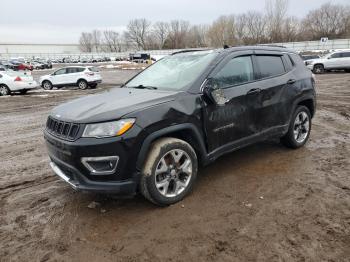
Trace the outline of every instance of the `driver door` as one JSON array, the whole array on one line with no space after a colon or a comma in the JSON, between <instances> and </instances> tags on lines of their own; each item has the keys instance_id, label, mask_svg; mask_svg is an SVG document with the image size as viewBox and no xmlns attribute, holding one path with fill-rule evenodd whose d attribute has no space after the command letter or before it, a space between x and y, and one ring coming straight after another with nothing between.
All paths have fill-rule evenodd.
<instances>
[{"instance_id":1,"label":"driver door","mask_svg":"<svg viewBox=\"0 0 350 262\"><path fill-rule=\"evenodd\" d=\"M65 83L66 77L67 69L65 68L61 68L63 69L60 69L53 73L53 75L51 77L51 81L53 85L60 85Z\"/></svg>"},{"instance_id":2,"label":"driver door","mask_svg":"<svg viewBox=\"0 0 350 262\"><path fill-rule=\"evenodd\" d=\"M226 146L232 146L239 145L245 138L249 136L247 132L248 118L249 114L246 99L247 90L250 90L250 83L254 81L255 78L252 59L251 52L242 52L226 58L214 70L209 77L216 89L219 88L221 93L224 95L226 101L224 104L220 105L216 103L208 103L204 109L204 116L209 152L220 150L225 150Z\"/></svg>"}]
</instances>

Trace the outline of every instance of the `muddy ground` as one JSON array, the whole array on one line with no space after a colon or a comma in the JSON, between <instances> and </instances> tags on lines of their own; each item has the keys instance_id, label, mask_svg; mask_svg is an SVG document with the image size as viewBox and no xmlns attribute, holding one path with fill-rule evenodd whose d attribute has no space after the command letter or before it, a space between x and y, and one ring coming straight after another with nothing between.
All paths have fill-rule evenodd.
<instances>
[{"instance_id":1,"label":"muddy ground","mask_svg":"<svg viewBox=\"0 0 350 262\"><path fill-rule=\"evenodd\" d=\"M286 149L274 140L249 147L225 156L209 166L201 169L199 177L193 193L180 203L166 208L157 208L139 196L132 199L115 199L98 195L75 192L67 185L59 180L49 168L42 132L46 117L50 109L64 101L90 93L101 92L112 83L122 82L134 73L124 71L109 71L110 77L116 77L96 90L81 91L75 90L46 92L42 91L31 92L25 96L0 97L0 261L308 261L350 261L350 74L328 74L317 77L318 107L310 140L304 148L297 150ZM101 204L93 209L87 207L93 200Z\"/></svg>"}]
</instances>

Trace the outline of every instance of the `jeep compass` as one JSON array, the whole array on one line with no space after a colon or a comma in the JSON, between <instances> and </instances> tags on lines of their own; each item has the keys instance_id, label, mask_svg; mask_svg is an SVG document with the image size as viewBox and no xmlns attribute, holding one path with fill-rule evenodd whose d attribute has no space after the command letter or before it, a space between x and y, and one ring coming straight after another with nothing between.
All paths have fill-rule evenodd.
<instances>
[{"instance_id":1,"label":"jeep compass","mask_svg":"<svg viewBox=\"0 0 350 262\"><path fill-rule=\"evenodd\" d=\"M184 198L193 188L199 167L209 164L224 154L251 144L270 138L279 138L284 145L294 149L302 147L307 141L310 135L312 118L316 107L314 80L311 71L307 69L299 55L288 49L264 46L238 47L216 50L182 51L163 58L134 77L120 88L115 88L105 92L80 98L54 108L48 117L44 134L53 171L73 188L78 190L120 195L132 195L139 192L146 198L157 205L166 206L177 202Z\"/></svg>"}]
</instances>

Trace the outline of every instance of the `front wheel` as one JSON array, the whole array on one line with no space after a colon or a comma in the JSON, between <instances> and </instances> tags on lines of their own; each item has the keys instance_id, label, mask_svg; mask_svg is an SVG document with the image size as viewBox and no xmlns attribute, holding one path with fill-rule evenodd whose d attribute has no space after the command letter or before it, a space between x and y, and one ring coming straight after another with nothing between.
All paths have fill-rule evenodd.
<instances>
[{"instance_id":1,"label":"front wheel","mask_svg":"<svg viewBox=\"0 0 350 262\"><path fill-rule=\"evenodd\" d=\"M97 86L96 82L95 84L90 84L90 88L93 89L95 89Z\"/></svg>"},{"instance_id":2,"label":"front wheel","mask_svg":"<svg viewBox=\"0 0 350 262\"><path fill-rule=\"evenodd\" d=\"M310 112L308 108L304 106L299 106L294 113L292 118L290 124L288 132L285 136L281 138L281 142L288 147L296 149L302 147L306 143L309 138L311 130L311 116Z\"/></svg>"},{"instance_id":3,"label":"front wheel","mask_svg":"<svg viewBox=\"0 0 350 262\"><path fill-rule=\"evenodd\" d=\"M79 79L78 84L79 89L84 90L88 88L88 83L84 80L80 80Z\"/></svg>"},{"instance_id":4,"label":"front wheel","mask_svg":"<svg viewBox=\"0 0 350 262\"><path fill-rule=\"evenodd\" d=\"M191 191L197 175L198 163L196 154L193 148L189 144L182 140L174 138L162 138L154 142L146 160L141 177L140 186L140 190L144 197L155 204L161 206L167 206L175 203L181 200Z\"/></svg>"},{"instance_id":5,"label":"front wheel","mask_svg":"<svg viewBox=\"0 0 350 262\"><path fill-rule=\"evenodd\" d=\"M44 81L42 84L43 89L47 90L51 90L53 87L52 83L49 81Z\"/></svg>"},{"instance_id":6,"label":"front wheel","mask_svg":"<svg viewBox=\"0 0 350 262\"><path fill-rule=\"evenodd\" d=\"M325 71L324 66L320 64L318 64L314 66L313 72L316 74L323 74Z\"/></svg>"}]
</instances>

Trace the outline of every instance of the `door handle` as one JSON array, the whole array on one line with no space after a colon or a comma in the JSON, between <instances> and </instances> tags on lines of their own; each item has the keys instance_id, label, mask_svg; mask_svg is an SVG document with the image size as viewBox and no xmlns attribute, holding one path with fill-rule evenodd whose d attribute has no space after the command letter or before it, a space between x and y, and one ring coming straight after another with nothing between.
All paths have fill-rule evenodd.
<instances>
[{"instance_id":1,"label":"door handle","mask_svg":"<svg viewBox=\"0 0 350 262\"><path fill-rule=\"evenodd\" d=\"M287 81L287 84L292 84L296 83L296 80L295 79L291 79Z\"/></svg>"},{"instance_id":2,"label":"door handle","mask_svg":"<svg viewBox=\"0 0 350 262\"><path fill-rule=\"evenodd\" d=\"M248 96L250 94L256 94L261 92L261 89L259 88L254 88L250 90L247 92Z\"/></svg>"}]
</instances>

